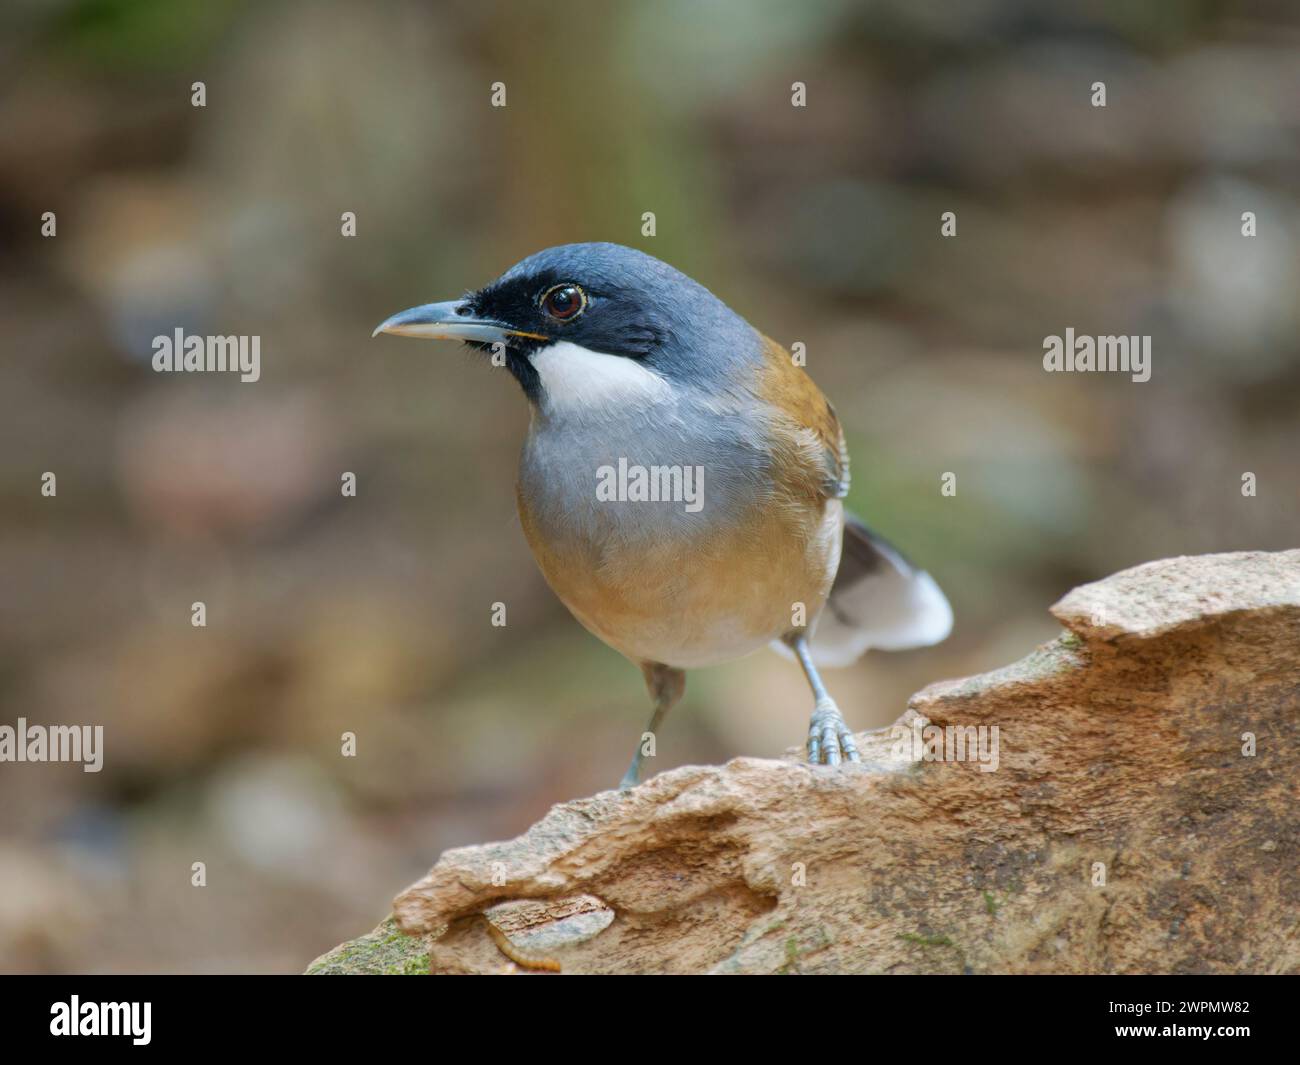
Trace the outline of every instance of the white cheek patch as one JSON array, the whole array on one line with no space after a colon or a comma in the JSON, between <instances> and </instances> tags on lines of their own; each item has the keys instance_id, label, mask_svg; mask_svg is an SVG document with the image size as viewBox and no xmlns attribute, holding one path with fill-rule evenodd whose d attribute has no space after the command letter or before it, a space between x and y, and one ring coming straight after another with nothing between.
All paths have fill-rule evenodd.
<instances>
[{"instance_id":1,"label":"white cheek patch","mask_svg":"<svg viewBox=\"0 0 1300 1065\"><path fill-rule=\"evenodd\" d=\"M539 376L543 388L539 402L543 413L563 415L584 412L598 414L664 401L672 394L672 388L668 381L635 359L597 352L566 341L559 341L532 354L531 361Z\"/></svg>"}]
</instances>

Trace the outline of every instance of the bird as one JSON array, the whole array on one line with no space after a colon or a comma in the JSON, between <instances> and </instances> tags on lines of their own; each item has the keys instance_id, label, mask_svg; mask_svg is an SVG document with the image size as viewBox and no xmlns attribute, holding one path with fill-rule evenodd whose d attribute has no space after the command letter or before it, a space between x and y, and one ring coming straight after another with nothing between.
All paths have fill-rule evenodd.
<instances>
[{"instance_id":1,"label":"bird","mask_svg":"<svg viewBox=\"0 0 1300 1065\"><path fill-rule=\"evenodd\" d=\"M826 767L862 761L852 733L818 670L850 665L868 649L895 650L933 645L948 637L954 617L948 601L932 577L844 508L850 482L847 443L834 408L791 352L756 329L701 284L657 257L619 244L601 242L557 245L528 256L482 287L458 299L415 306L386 318L372 333L462 341L507 369L527 397L530 419L518 466L516 503L523 532L547 584L582 626L640 668L654 709L620 787L635 787L666 716L684 693L686 671L737 659L769 646L799 662L813 696L805 750L810 764Z\"/></svg>"}]
</instances>

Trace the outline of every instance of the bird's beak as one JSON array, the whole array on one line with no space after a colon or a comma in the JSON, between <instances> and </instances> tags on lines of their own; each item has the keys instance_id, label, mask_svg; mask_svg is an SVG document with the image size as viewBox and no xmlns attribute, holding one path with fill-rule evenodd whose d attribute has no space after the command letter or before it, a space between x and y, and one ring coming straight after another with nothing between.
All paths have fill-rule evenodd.
<instances>
[{"instance_id":1,"label":"bird's beak","mask_svg":"<svg viewBox=\"0 0 1300 1065\"><path fill-rule=\"evenodd\" d=\"M424 338L458 340L482 343L504 342L508 337L517 336L546 340L544 336L515 329L507 324L474 316L463 300L422 305L394 314L379 325L372 334L386 333Z\"/></svg>"}]
</instances>

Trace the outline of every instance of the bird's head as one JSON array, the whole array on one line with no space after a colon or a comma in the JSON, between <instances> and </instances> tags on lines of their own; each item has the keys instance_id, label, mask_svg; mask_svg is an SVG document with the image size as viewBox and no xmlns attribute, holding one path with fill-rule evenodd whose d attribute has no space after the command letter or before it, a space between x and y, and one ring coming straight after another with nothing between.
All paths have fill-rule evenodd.
<instances>
[{"instance_id":1,"label":"bird's head","mask_svg":"<svg viewBox=\"0 0 1300 1065\"><path fill-rule=\"evenodd\" d=\"M533 403L567 406L602 401L629 400L676 385L705 385L722 380L758 349L758 337L749 325L693 279L648 254L612 243L587 243L552 247L526 258L492 282L458 300L421 305L391 316L374 332L459 341L499 354Z\"/></svg>"}]
</instances>

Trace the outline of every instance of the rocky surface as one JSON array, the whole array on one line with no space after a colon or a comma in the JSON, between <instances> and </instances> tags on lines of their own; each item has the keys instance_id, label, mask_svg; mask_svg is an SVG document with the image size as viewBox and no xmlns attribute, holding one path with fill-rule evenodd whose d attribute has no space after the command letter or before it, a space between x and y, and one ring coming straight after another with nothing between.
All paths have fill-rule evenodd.
<instances>
[{"instance_id":1,"label":"rocky surface","mask_svg":"<svg viewBox=\"0 0 1300 1065\"><path fill-rule=\"evenodd\" d=\"M1300 760L1300 551L1175 558L1143 565L1071 592L1051 609L1068 631L1015 664L977 677L933 684L915 696L895 727L857 736L865 764L832 768L749 758L667 771L628 793L606 792L560 805L516 840L452 850L395 901L393 919L316 961L308 972L531 972L539 959L575 973L962 973L1300 972Z\"/></svg>"}]
</instances>

